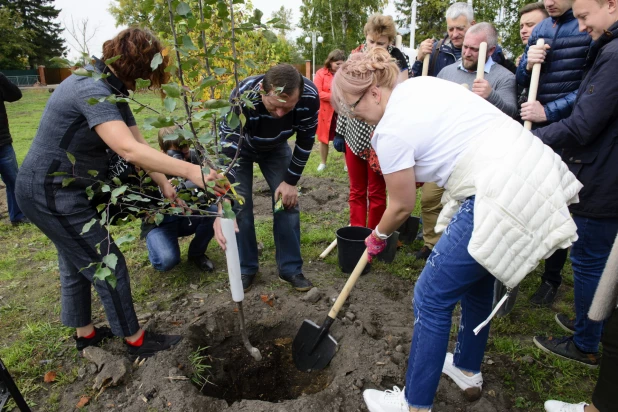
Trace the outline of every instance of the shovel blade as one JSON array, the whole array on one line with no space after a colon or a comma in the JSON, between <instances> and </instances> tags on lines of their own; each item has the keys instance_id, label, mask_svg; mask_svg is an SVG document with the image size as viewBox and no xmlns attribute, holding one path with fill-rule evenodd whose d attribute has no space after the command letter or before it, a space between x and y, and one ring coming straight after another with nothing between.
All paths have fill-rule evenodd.
<instances>
[{"instance_id":1,"label":"shovel blade","mask_svg":"<svg viewBox=\"0 0 618 412\"><path fill-rule=\"evenodd\" d=\"M320 338L322 328L310 320L304 320L293 342L292 349L293 358L295 365L299 370L307 372L315 370L320 370L326 367L335 355L338 343L330 334L326 334Z\"/></svg>"}]
</instances>

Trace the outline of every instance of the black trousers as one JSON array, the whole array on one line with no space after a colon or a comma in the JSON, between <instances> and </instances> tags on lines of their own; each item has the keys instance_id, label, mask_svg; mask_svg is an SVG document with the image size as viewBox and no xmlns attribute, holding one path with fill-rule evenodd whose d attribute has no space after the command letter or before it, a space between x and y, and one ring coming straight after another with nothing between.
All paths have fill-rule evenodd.
<instances>
[{"instance_id":1,"label":"black trousers","mask_svg":"<svg viewBox=\"0 0 618 412\"><path fill-rule=\"evenodd\" d=\"M544 281L548 281L553 284L557 286L561 285L562 279L561 272L565 263L567 259L568 253L568 249L557 249L550 257L545 260L545 269L541 279Z\"/></svg>"},{"instance_id":2,"label":"black trousers","mask_svg":"<svg viewBox=\"0 0 618 412\"><path fill-rule=\"evenodd\" d=\"M604 412L616 412L618 409L618 398L616 393L618 389L618 309L615 309L611 317L606 321L602 338L603 348L603 353L601 361L599 377L592 397L592 402L599 411Z\"/></svg>"}]
</instances>

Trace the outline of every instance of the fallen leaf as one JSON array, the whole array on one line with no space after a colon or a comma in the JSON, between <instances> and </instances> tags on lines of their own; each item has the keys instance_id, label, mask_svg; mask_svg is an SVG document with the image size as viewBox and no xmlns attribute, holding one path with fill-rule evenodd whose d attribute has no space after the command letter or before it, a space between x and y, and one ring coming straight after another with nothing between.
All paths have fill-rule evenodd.
<instances>
[{"instance_id":1,"label":"fallen leaf","mask_svg":"<svg viewBox=\"0 0 618 412\"><path fill-rule=\"evenodd\" d=\"M80 398L80 400L76 406L76 408L82 408L87 405L88 405L89 401L90 401L90 397L84 396Z\"/></svg>"},{"instance_id":2,"label":"fallen leaf","mask_svg":"<svg viewBox=\"0 0 618 412\"><path fill-rule=\"evenodd\" d=\"M260 296L262 301L272 307L274 306L274 297L273 295L269 295L263 294Z\"/></svg>"},{"instance_id":3,"label":"fallen leaf","mask_svg":"<svg viewBox=\"0 0 618 412\"><path fill-rule=\"evenodd\" d=\"M55 381L56 379L56 372L52 371L48 371L44 376L44 382L46 383L50 383Z\"/></svg>"}]
</instances>

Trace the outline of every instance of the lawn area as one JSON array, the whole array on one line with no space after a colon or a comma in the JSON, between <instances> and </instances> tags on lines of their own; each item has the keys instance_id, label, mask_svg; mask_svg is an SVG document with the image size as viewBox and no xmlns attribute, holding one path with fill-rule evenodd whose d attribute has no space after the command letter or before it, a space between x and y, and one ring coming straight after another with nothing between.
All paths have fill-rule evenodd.
<instances>
[{"instance_id":1,"label":"lawn area","mask_svg":"<svg viewBox=\"0 0 618 412\"><path fill-rule=\"evenodd\" d=\"M0 224L0 328L3 338L0 344L0 355L32 405L39 405L37 410L58 411L58 401L66 387L75 381L78 373L72 331L61 326L59 320L60 303L57 255L53 244L33 225L12 226L5 221ZM514 369L492 370L491 363L486 364L483 371L506 387L518 410L541 410L542 400L558 397L563 400L580 402L590 400L598 372L546 355L535 347L531 340L534 335L563 335L553 318L556 312L573 315L573 276L569 262L563 271L564 279L556 304L550 309L534 308L528 301L539 282L542 265L522 282L517 303L510 316L492 321L487 357L508 360ZM145 242L141 240L121 245L131 276L131 283L136 306L143 308L160 298L160 310L164 310L178 296L201 288L222 284L227 275L221 270L211 277L192 274L184 257L189 243L186 239L181 242L183 262L172 271L162 274L155 271L149 264ZM6 104L17 160L21 164L36 133L43 109L51 94L45 89L25 90L21 101ZM347 225L349 211L345 203L340 208L301 212L302 252L307 262L311 263L334 237L335 229ZM411 289L422 269L424 263L415 260L413 253L421 244L401 248L392 264L375 263L372 270L375 276L395 276L408 281ZM304 174L309 177L332 179L345 187L347 179L342 155L331 149L328 167L323 173L315 172L320 159L317 142ZM272 268L275 254L271 218L262 217L257 219L256 234L265 247L259 262ZM139 239L139 222L114 228L113 233L116 237L130 233ZM225 268L225 256L213 243L207 252L218 268ZM140 100L160 108L163 104L158 95L150 93L140 96ZM93 315L99 321L104 320L104 313L98 299L93 297ZM43 375L50 370L59 371L54 385L43 384ZM339 277L345 276L338 271L336 253L332 253L325 261ZM157 147L156 130L143 133L153 147ZM146 110L136 115L138 127L149 114ZM169 293L163 296L160 284L166 285ZM536 399L530 399L528 394L534 394Z\"/></svg>"}]
</instances>

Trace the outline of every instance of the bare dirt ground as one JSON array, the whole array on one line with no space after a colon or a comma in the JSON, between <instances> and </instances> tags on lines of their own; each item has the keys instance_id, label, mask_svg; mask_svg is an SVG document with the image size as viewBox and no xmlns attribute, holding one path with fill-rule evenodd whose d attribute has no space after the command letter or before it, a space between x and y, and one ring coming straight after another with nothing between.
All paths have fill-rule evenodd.
<instances>
[{"instance_id":1,"label":"bare dirt ground","mask_svg":"<svg viewBox=\"0 0 618 412\"><path fill-rule=\"evenodd\" d=\"M238 317L225 281L213 283L202 289L178 291L162 287L151 303L136 309L148 329L185 336L177 347L138 364L127 362L125 349L120 339L109 341L99 350L87 351L85 358L71 357L69 348L61 361L64 369L77 368L77 379L68 385L59 398L57 411L73 411L82 398L88 397L88 411L199 411L210 412L229 411L276 412L317 411L350 412L367 410L362 398L362 390L369 388L391 389L394 384L403 387L413 324L411 304L414 283L386 273L371 273L361 277L330 332L339 343L338 351L329 366L323 371L306 373L297 371L291 358L291 343L304 319L309 319L320 325L347 279L335 265L306 259L305 274L319 289L313 300L279 282L273 282L277 274L273 266L261 271L253 289L245 295L246 322L252 343L261 350L264 360L258 364L246 353L240 338ZM475 402L468 402L457 386L442 376L433 412L469 411L473 412L520 411L502 382L505 369L516 373L517 364L508 358L487 359L482 398ZM347 186L334 180L305 177L301 182L301 209L308 213L327 210L341 210L347 206ZM254 185L256 216L265 218L271 215L271 202L267 186L262 178L256 178ZM198 384L192 381L199 364L203 365L202 379ZM3 190L0 194L0 213L6 216L5 196ZM172 302L164 311L158 308L157 298ZM45 394L41 392L38 410L45 410ZM531 392L527 395L538 401L538 395ZM199 354L199 362L188 361ZM456 314L452 322L459 323Z\"/></svg>"}]
</instances>

